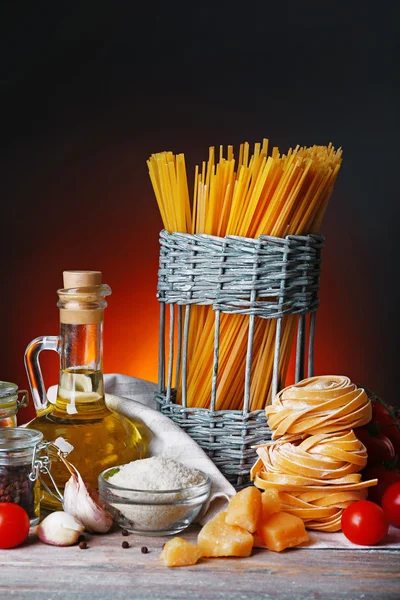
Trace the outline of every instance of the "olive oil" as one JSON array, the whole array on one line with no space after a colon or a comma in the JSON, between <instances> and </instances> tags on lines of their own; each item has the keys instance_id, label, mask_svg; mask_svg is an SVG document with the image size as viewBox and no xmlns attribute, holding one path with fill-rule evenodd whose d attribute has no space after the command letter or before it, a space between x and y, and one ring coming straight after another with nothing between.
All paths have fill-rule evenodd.
<instances>
[{"instance_id":1,"label":"olive oil","mask_svg":"<svg viewBox=\"0 0 400 600\"><path fill-rule=\"evenodd\" d=\"M46 441L54 441L61 436L75 448L68 456L68 460L76 466L86 484L97 489L97 479L100 472L108 467L133 461L144 456L146 442L144 438L141 424L137 424L119 414L115 414L106 407L103 389L103 377L101 372L84 369L70 369L60 371L58 391L56 401L46 412L29 423L28 427L42 432ZM62 462L54 459L51 465L51 472L62 494L70 474ZM60 508L59 503L44 490L43 505L47 508ZM51 482L45 478L45 482L51 489Z\"/></svg>"},{"instance_id":2,"label":"olive oil","mask_svg":"<svg viewBox=\"0 0 400 600\"><path fill-rule=\"evenodd\" d=\"M96 489L99 472L105 469L144 457L146 449L147 429L144 425L127 418L108 409L105 402L102 365L104 309L107 305L105 299L111 292L109 286L101 283L101 273L97 271L64 271L64 289L58 290L60 315L60 336L43 336L35 339L28 345L25 355L25 363L35 405L37 417L27 426L42 432L46 442L53 442L61 437L74 447L67 459L77 468L86 484ZM60 369L56 400L53 404L48 400L38 358L39 354L44 348L56 351L60 357ZM59 459L51 461L51 474L62 494L70 475L69 471ZM60 510L60 504L46 489L46 485L51 491L52 485L49 477L42 476L44 487L42 503L45 508Z\"/></svg>"}]
</instances>

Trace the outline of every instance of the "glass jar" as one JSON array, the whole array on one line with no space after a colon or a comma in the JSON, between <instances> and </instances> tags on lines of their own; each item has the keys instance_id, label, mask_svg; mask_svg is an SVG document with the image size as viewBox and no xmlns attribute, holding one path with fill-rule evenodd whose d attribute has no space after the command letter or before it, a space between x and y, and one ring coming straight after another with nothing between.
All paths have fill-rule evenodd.
<instances>
[{"instance_id":1,"label":"glass jar","mask_svg":"<svg viewBox=\"0 0 400 600\"><path fill-rule=\"evenodd\" d=\"M25 390L18 390L18 386L16 384L8 382L0 381L0 428L11 427L17 427L17 413L20 408L28 405L28 392ZM18 397L22 394L21 398Z\"/></svg>"},{"instance_id":2,"label":"glass jar","mask_svg":"<svg viewBox=\"0 0 400 600\"><path fill-rule=\"evenodd\" d=\"M40 498L41 494L38 476L43 467L44 461L40 459L39 454L42 448L43 434L38 431L21 428L5 428L0 431L0 502L12 502L21 506L29 516L31 525L39 524L40 510Z\"/></svg>"}]
</instances>

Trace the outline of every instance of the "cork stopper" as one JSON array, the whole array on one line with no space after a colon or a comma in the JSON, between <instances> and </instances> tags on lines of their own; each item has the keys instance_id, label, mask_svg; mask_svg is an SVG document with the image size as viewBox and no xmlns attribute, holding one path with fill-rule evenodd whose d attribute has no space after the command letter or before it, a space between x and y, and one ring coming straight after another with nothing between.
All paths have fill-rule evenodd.
<instances>
[{"instance_id":1,"label":"cork stopper","mask_svg":"<svg viewBox=\"0 0 400 600\"><path fill-rule=\"evenodd\" d=\"M80 287L91 287L97 285L101 285L102 281L102 274L100 271L80 270L69 270L63 272L63 284L65 289L68 289Z\"/></svg>"},{"instance_id":2,"label":"cork stopper","mask_svg":"<svg viewBox=\"0 0 400 600\"><path fill-rule=\"evenodd\" d=\"M102 284L102 273L98 271L74 270L63 271L63 289L58 290L59 300L57 305L60 309L60 322L66 324L86 324L101 323L104 318L104 309L107 305L105 297L112 293L108 285Z\"/></svg>"}]
</instances>

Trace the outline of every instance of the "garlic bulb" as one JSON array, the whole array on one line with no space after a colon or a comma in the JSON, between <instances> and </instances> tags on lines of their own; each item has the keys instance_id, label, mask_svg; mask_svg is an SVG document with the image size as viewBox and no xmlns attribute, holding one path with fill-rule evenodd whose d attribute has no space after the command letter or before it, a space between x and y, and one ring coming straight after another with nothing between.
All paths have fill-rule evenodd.
<instances>
[{"instance_id":1,"label":"garlic bulb","mask_svg":"<svg viewBox=\"0 0 400 600\"><path fill-rule=\"evenodd\" d=\"M65 486L63 507L65 511L74 517L90 532L106 533L110 529L113 523L113 518L107 510L104 503L96 491L87 488L81 476L75 467L70 464L74 472L70 469L72 474Z\"/></svg>"},{"instance_id":2,"label":"garlic bulb","mask_svg":"<svg viewBox=\"0 0 400 600\"><path fill-rule=\"evenodd\" d=\"M40 523L36 529L36 534L41 541L47 544L59 546L68 546L76 543L80 534L84 531L85 527L71 515L62 511L57 511L50 514Z\"/></svg>"}]
</instances>

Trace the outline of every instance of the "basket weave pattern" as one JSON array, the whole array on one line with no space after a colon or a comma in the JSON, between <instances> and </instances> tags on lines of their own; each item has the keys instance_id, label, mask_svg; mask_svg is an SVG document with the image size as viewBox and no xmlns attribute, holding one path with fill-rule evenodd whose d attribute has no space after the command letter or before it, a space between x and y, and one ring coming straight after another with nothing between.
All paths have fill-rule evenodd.
<instances>
[{"instance_id":1,"label":"basket weave pattern","mask_svg":"<svg viewBox=\"0 0 400 600\"><path fill-rule=\"evenodd\" d=\"M160 262L158 282L158 297L160 304L159 388L156 398L161 410L195 439L232 483L238 487L248 482L248 475L255 458L253 446L270 438L271 434L263 410L249 412L254 319L277 319L272 389L274 394L278 391L282 317L298 313L298 325L296 359L296 382L304 376L306 325L306 315L311 314L308 354L308 377L313 375L313 348L316 310L319 304L318 294L323 237L317 235L277 237L264 236L254 239L232 236L222 238L203 234L169 233L163 230L160 234ZM243 410L216 410L220 312L249 315L249 328L243 396ZM211 305L215 312L213 377L210 383L210 409L188 407L186 390L187 372L187 355L190 315L190 309L192 304ZM165 304L170 304L168 366L165 351L166 336ZM182 405L175 403L177 385L181 385ZM174 354L175 327L177 331L178 347ZM172 374L175 366L176 378L173 385Z\"/></svg>"}]
</instances>

